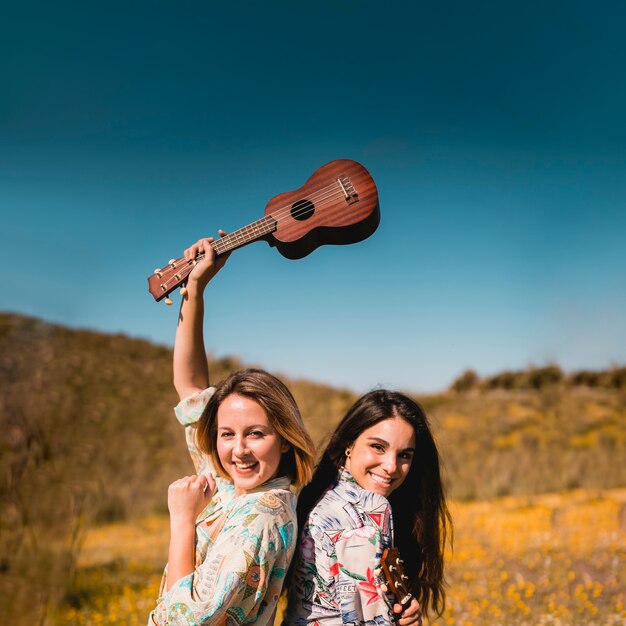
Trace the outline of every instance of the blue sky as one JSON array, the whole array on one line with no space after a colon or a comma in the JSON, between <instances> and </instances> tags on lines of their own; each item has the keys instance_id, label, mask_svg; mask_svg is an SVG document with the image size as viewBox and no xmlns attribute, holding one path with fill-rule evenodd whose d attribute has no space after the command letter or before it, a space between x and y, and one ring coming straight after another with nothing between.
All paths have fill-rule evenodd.
<instances>
[{"instance_id":1,"label":"blue sky","mask_svg":"<svg viewBox=\"0 0 626 626\"><path fill-rule=\"evenodd\" d=\"M382 224L371 238L354 246L323 247L300 261L288 261L261 241L235 252L207 294L206 347L217 356L232 354L269 369L364 391L378 385L417 391L443 390L468 366L485 376L506 369L557 362L566 370L605 367L626 362L626 49L623 33L626 11L622 2L391 2L203 2L49 3L25 1L2 11L0 122L0 243L4 258L0 307L71 326L125 334L172 345L177 309L155 304L147 291L147 275L200 236L236 229L262 217L266 202L276 194L299 187L321 165L338 157L358 160L370 170L379 188Z\"/></svg>"}]
</instances>

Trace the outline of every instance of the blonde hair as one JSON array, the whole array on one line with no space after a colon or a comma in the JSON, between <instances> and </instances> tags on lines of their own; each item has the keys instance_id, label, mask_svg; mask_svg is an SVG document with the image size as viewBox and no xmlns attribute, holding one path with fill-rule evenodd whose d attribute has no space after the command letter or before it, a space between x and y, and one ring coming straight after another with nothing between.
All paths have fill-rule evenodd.
<instances>
[{"instance_id":1,"label":"blonde hair","mask_svg":"<svg viewBox=\"0 0 626 626\"><path fill-rule=\"evenodd\" d=\"M229 478L220 461L217 451L217 413L220 405L229 395L236 394L246 397L256 402L265 412L272 427L290 445L289 450L283 453L277 474L289 476L294 486L299 489L309 482L312 476L315 454L314 444L305 427L295 399L284 383L274 376L263 370L255 369L246 369L234 373L218 385L198 423L197 442L200 449L210 456L217 471L222 477Z\"/></svg>"}]
</instances>

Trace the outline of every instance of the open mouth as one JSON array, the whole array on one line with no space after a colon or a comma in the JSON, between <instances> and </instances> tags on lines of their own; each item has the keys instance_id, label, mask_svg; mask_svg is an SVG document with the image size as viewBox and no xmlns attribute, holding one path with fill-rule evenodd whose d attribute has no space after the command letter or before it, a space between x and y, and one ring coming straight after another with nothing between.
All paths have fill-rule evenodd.
<instances>
[{"instance_id":1,"label":"open mouth","mask_svg":"<svg viewBox=\"0 0 626 626\"><path fill-rule=\"evenodd\" d=\"M372 480L379 485L386 488L390 487L392 483L393 482L391 478L385 478L370 472L369 475Z\"/></svg>"},{"instance_id":2,"label":"open mouth","mask_svg":"<svg viewBox=\"0 0 626 626\"><path fill-rule=\"evenodd\" d=\"M245 462L233 461L233 466L237 472L237 473L242 474L247 474L252 473L253 470L258 466L258 462L255 461L251 462Z\"/></svg>"}]
</instances>

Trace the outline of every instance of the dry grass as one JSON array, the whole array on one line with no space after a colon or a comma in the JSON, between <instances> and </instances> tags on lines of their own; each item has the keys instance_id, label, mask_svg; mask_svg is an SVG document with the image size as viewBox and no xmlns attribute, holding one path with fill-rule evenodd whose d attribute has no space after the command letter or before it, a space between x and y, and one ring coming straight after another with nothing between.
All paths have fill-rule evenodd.
<instances>
[{"instance_id":1,"label":"dry grass","mask_svg":"<svg viewBox=\"0 0 626 626\"><path fill-rule=\"evenodd\" d=\"M451 507L455 525L454 554L448 554L448 606L443 618L435 623L453 626L509 626L552 625L557 626L620 625L626 623L626 490L595 492L579 490L574 492L530 497L511 497L473 503L453 502ZM166 517L149 517L134 525L114 524L89 531L80 559L76 582L56 624L127 626L144 624L156 597L161 569L167 548L168 526Z\"/></svg>"}]
</instances>

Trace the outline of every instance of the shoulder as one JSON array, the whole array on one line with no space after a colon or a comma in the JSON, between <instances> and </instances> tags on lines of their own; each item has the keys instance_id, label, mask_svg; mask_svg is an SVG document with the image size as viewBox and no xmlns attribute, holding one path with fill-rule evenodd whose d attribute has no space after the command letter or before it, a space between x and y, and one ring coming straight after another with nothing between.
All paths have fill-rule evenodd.
<instances>
[{"instance_id":1,"label":"shoulder","mask_svg":"<svg viewBox=\"0 0 626 626\"><path fill-rule=\"evenodd\" d=\"M190 425L196 423L202 415L209 401L214 394L216 388L211 386L203 390L200 390L182 399L174 409L175 414L178 420L184 425Z\"/></svg>"},{"instance_id":2,"label":"shoulder","mask_svg":"<svg viewBox=\"0 0 626 626\"><path fill-rule=\"evenodd\" d=\"M274 515L284 513L289 515L295 513L296 501L296 496L288 489L272 489L258 494L253 494L258 496L254 501L254 507L261 513Z\"/></svg>"},{"instance_id":3,"label":"shoulder","mask_svg":"<svg viewBox=\"0 0 626 626\"><path fill-rule=\"evenodd\" d=\"M346 516L345 507L351 502L344 497L335 487L330 487L323 495L310 512L309 518L322 520L327 519L340 519Z\"/></svg>"},{"instance_id":4,"label":"shoulder","mask_svg":"<svg viewBox=\"0 0 626 626\"><path fill-rule=\"evenodd\" d=\"M367 526L381 527L386 531L392 525L392 513L391 506L388 500L379 494L363 490L347 491L341 483L329 489L311 511L308 520L308 525L324 532L337 531L345 532L350 529L357 529Z\"/></svg>"},{"instance_id":5,"label":"shoulder","mask_svg":"<svg viewBox=\"0 0 626 626\"><path fill-rule=\"evenodd\" d=\"M228 525L236 525L243 534L251 534L257 537L267 537L273 541L279 541L288 547L293 544L297 526L296 499L295 495L287 489L269 489L269 490L257 492L240 496L233 501L232 508L228 516Z\"/></svg>"},{"instance_id":6,"label":"shoulder","mask_svg":"<svg viewBox=\"0 0 626 626\"><path fill-rule=\"evenodd\" d=\"M275 488L243 495L236 499L235 507L240 512L252 513L263 518L280 518L285 517L290 518L296 516L296 496L289 489Z\"/></svg>"},{"instance_id":7,"label":"shoulder","mask_svg":"<svg viewBox=\"0 0 626 626\"><path fill-rule=\"evenodd\" d=\"M350 510L354 508L354 503L345 500L337 490L333 488L329 488L313 508L310 512L305 525L306 533L314 538L321 539L327 534L337 531L341 532L347 528L352 528L359 525L358 520L358 514L356 515Z\"/></svg>"}]
</instances>

